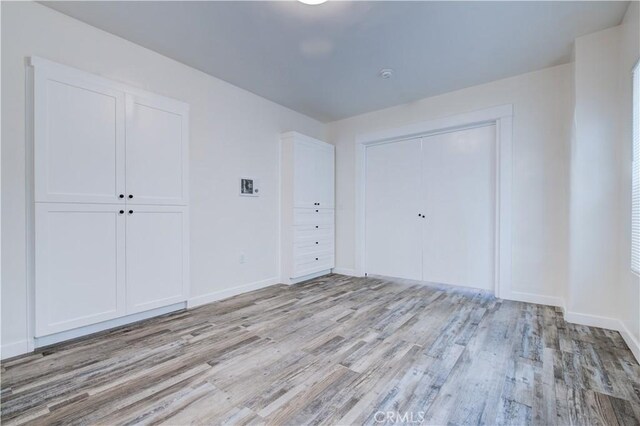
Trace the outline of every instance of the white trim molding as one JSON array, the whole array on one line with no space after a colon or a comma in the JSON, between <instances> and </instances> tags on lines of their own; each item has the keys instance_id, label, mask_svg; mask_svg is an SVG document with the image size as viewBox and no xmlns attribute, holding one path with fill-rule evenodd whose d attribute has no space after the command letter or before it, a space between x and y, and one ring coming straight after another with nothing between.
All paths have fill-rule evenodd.
<instances>
[{"instance_id":1,"label":"white trim molding","mask_svg":"<svg viewBox=\"0 0 640 426\"><path fill-rule=\"evenodd\" d=\"M511 291L510 296L508 300L518 301L523 302L551 306L558 307L562 308L564 313L564 302L562 298L558 297L543 295L532 293L523 292L515 291Z\"/></svg>"},{"instance_id":2,"label":"white trim molding","mask_svg":"<svg viewBox=\"0 0 640 426\"><path fill-rule=\"evenodd\" d=\"M28 353L32 351L33 342L25 339L20 341L9 343L2 343L0 350L0 359L4 360L10 358Z\"/></svg>"},{"instance_id":3,"label":"white trim molding","mask_svg":"<svg viewBox=\"0 0 640 426\"><path fill-rule=\"evenodd\" d=\"M347 268L333 268L332 272L336 274L348 276L357 277L361 277L364 275L359 275L355 269Z\"/></svg>"},{"instance_id":4,"label":"white trim molding","mask_svg":"<svg viewBox=\"0 0 640 426\"><path fill-rule=\"evenodd\" d=\"M513 106L508 104L460 114L396 128L358 135L355 139L356 213L356 236L355 247L356 255L355 276L365 275L365 179L366 147L372 145L454 131L494 123L496 127L496 254L496 269L494 291L497 297L511 300L512 262L511 246L512 200L512 130Z\"/></svg>"},{"instance_id":5,"label":"white trim molding","mask_svg":"<svg viewBox=\"0 0 640 426\"><path fill-rule=\"evenodd\" d=\"M606 317L564 310L563 308L565 321L570 323L618 331L629 348L638 362L640 363L640 343L626 327L623 321L615 318Z\"/></svg>"},{"instance_id":6,"label":"white trim molding","mask_svg":"<svg viewBox=\"0 0 640 426\"><path fill-rule=\"evenodd\" d=\"M632 352L639 364L640 362L640 343L627 328L623 321L619 321L620 325L618 331L621 335L623 339Z\"/></svg>"},{"instance_id":7,"label":"white trim molding","mask_svg":"<svg viewBox=\"0 0 640 426\"><path fill-rule=\"evenodd\" d=\"M188 301L187 308L191 308L211 303L238 295L244 293L260 289L280 283L279 277L274 277L268 279L247 284L242 285L197 296L191 297Z\"/></svg>"}]
</instances>

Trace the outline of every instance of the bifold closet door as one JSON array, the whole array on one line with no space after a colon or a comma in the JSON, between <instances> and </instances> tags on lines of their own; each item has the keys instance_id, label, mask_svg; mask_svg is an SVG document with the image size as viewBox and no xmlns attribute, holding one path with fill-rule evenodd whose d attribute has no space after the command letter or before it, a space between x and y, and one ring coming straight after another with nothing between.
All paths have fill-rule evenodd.
<instances>
[{"instance_id":1,"label":"bifold closet door","mask_svg":"<svg viewBox=\"0 0 640 426\"><path fill-rule=\"evenodd\" d=\"M423 180L421 196L424 200L424 208L423 281L494 290L495 197L495 126L486 126L427 137L422 140Z\"/></svg>"},{"instance_id":2,"label":"bifold closet door","mask_svg":"<svg viewBox=\"0 0 640 426\"><path fill-rule=\"evenodd\" d=\"M35 210L36 220L35 263L36 289L35 330L38 337L115 318L125 314L125 214L121 205L62 203L38 203Z\"/></svg>"},{"instance_id":3,"label":"bifold closet door","mask_svg":"<svg viewBox=\"0 0 640 426\"><path fill-rule=\"evenodd\" d=\"M178 206L136 206L128 205L126 213L126 274L127 294L126 299L127 313L139 312L186 300L187 277L187 239L188 227L187 208Z\"/></svg>"},{"instance_id":4,"label":"bifold closet door","mask_svg":"<svg viewBox=\"0 0 640 426\"><path fill-rule=\"evenodd\" d=\"M421 231L422 219L420 215L422 211L421 168L421 139L403 141L366 147L366 190L365 245L366 273L371 274L390 276L418 280L422 279L422 235Z\"/></svg>"}]
</instances>

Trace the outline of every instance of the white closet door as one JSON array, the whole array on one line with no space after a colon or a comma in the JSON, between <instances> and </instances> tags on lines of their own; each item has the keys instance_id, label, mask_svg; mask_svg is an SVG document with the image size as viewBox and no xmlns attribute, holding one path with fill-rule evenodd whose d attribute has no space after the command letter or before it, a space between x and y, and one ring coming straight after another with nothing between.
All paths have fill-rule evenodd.
<instances>
[{"instance_id":1,"label":"white closet door","mask_svg":"<svg viewBox=\"0 0 640 426\"><path fill-rule=\"evenodd\" d=\"M188 238L187 209L179 206L129 206L126 214L126 253L127 313L139 312L186 300L187 266Z\"/></svg>"},{"instance_id":2,"label":"white closet door","mask_svg":"<svg viewBox=\"0 0 640 426\"><path fill-rule=\"evenodd\" d=\"M50 334L118 317L125 314L125 287L124 273L125 251L125 215L120 213L120 205L90 204L38 203L36 207L35 264L36 286L36 337Z\"/></svg>"},{"instance_id":3,"label":"white closet door","mask_svg":"<svg viewBox=\"0 0 640 426\"><path fill-rule=\"evenodd\" d=\"M59 69L53 66L40 66L35 68L34 152L35 170L35 202L113 203L120 200L119 196L124 193L124 93L86 80L72 71Z\"/></svg>"},{"instance_id":4,"label":"white closet door","mask_svg":"<svg viewBox=\"0 0 640 426\"><path fill-rule=\"evenodd\" d=\"M335 196L334 195L335 190L334 187L335 175L334 162L334 146L319 146L317 149L316 160L317 164L316 169L316 182L318 194L316 198L318 205L315 207L333 209Z\"/></svg>"},{"instance_id":5,"label":"white closet door","mask_svg":"<svg viewBox=\"0 0 640 426\"><path fill-rule=\"evenodd\" d=\"M317 207L319 192L317 189L318 175L318 164L317 157L319 151L315 143L303 141L297 141L294 146L294 180L293 184L294 192L294 207L303 208L310 208Z\"/></svg>"},{"instance_id":6,"label":"white closet door","mask_svg":"<svg viewBox=\"0 0 640 426\"><path fill-rule=\"evenodd\" d=\"M372 146L366 149L366 273L420 280L422 276L422 236L421 231L422 219L418 215L422 212L421 193L421 144L419 139Z\"/></svg>"},{"instance_id":7,"label":"white closet door","mask_svg":"<svg viewBox=\"0 0 640 426\"><path fill-rule=\"evenodd\" d=\"M495 198L495 125L431 136L423 139L422 149L423 167L423 190L425 205L423 261L423 280L433 282L493 290L494 282Z\"/></svg>"},{"instance_id":8,"label":"white closet door","mask_svg":"<svg viewBox=\"0 0 640 426\"><path fill-rule=\"evenodd\" d=\"M188 173L187 169L188 141L188 130L187 109L185 105L179 102L171 102L163 98L143 97L127 94L126 125L126 182L127 202L131 204L160 204L183 205L187 202Z\"/></svg>"}]
</instances>

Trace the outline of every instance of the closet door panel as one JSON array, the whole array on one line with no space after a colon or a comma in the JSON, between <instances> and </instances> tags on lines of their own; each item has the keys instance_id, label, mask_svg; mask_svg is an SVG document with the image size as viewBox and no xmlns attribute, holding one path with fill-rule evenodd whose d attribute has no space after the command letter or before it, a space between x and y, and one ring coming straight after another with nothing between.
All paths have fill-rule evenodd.
<instances>
[{"instance_id":1,"label":"closet door panel","mask_svg":"<svg viewBox=\"0 0 640 426\"><path fill-rule=\"evenodd\" d=\"M374 146L366 148L366 235L366 273L418 280L422 278L422 236L421 232L422 220L419 216L422 210L420 191L421 173L420 139L410 140Z\"/></svg>"},{"instance_id":2,"label":"closet door panel","mask_svg":"<svg viewBox=\"0 0 640 426\"><path fill-rule=\"evenodd\" d=\"M127 297L127 313L139 312L186 300L187 266L187 249L188 242L187 209L179 206L130 206L127 212L126 229L127 259L126 267Z\"/></svg>"},{"instance_id":3,"label":"closet door panel","mask_svg":"<svg viewBox=\"0 0 640 426\"><path fill-rule=\"evenodd\" d=\"M126 180L127 202L131 204L161 204L182 205L187 203L187 193L188 175L187 170L188 130L187 111L183 104L170 102L163 98L142 97L127 94L126 166Z\"/></svg>"},{"instance_id":4,"label":"closet door panel","mask_svg":"<svg viewBox=\"0 0 640 426\"><path fill-rule=\"evenodd\" d=\"M35 291L36 307L36 336L46 335L114 318L123 315L125 311L124 301L125 291L124 271L125 251L124 245L125 217L119 213L121 207L117 205L92 204L37 203L36 208L35 263L36 287Z\"/></svg>"},{"instance_id":5,"label":"closet door panel","mask_svg":"<svg viewBox=\"0 0 640 426\"><path fill-rule=\"evenodd\" d=\"M294 203L294 207L303 208L310 208L317 207L318 199L321 193L318 188L319 183L317 154L318 150L317 146L313 143L300 141L295 143L294 148L294 178L293 187L294 193L293 197Z\"/></svg>"},{"instance_id":6,"label":"closet door panel","mask_svg":"<svg viewBox=\"0 0 640 426\"><path fill-rule=\"evenodd\" d=\"M35 71L35 110L34 121L35 201L44 202L114 203L124 191L124 93L87 81L71 72L63 72L54 68L37 67Z\"/></svg>"},{"instance_id":7,"label":"closet door panel","mask_svg":"<svg viewBox=\"0 0 640 426\"><path fill-rule=\"evenodd\" d=\"M425 200L425 213L423 275L425 281L493 290L494 286L495 251L494 247L495 231L495 126L487 126L423 138L423 153L424 175L423 192Z\"/></svg>"}]
</instances>

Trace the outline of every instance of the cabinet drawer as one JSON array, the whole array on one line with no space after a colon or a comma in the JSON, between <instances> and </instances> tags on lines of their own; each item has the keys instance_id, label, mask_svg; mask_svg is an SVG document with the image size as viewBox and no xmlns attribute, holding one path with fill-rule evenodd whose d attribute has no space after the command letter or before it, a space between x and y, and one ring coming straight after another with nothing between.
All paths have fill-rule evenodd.
<instances>
[{"instance_id":1,"label":"cabinet drawer","mask_svg":"<svg viewBox=\"0 0 640 426\"><path fill-rule=\"evenodd\" d=\"M325 237L334 237L334 226L331 224L327 225L302 225L294 226L294 242L303 240L308 239L313 239Z\"/></svg>"},{"instance_id":2,"label":"cabinet drawer","mask_svg":"<svg viewBox=\"0 0 640 426\"><path fill-rule=\"evenodd\" d=\"M294 257L296 257L313 253L332 252L334 251L334 243L333 238L326 237L322 238L312 239L307 239L299 241L294 242Z\"/></svg>"},{"instance_id":3,"label":"cabinet drawer","mask_svg":"<svg viewBox=\"0 0 640 426\"><path fill-rule=\"evenodd\" d=\"M302 209L298 208L294 210L294 225L325 225L329 224L333 225L334 221L334 209Z\"/></svg>"},{"instance_id":4,"label":"cabinet drawer","mask_svg":"<svg viewBox=\"0 0 640 426\"><path fill-rule=\"evenodd\" d=\"M324 270L333 268L334 264L334 252L326 252L324 253L319 253L295 256L294 259L294 265L293 278Z\"/></svg>"}]
</instances>

